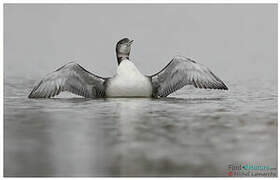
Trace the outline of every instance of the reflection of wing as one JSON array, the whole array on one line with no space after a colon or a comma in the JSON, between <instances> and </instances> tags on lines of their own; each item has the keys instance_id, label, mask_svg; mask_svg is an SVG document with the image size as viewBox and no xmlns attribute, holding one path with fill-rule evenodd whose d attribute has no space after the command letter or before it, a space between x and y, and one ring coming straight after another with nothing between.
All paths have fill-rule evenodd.
<instances>
[{"instance_id":1,"label":"reflection of wing","mask_svg":"<svg viewBox=\"0 0 280 180\"><path fill-rule=\"evenodd\" d=\"M205 66L201 64L199 64L192 60L181 56L177 56L171 60L170 63L159 72L151 76L153 89L153 96L158 97L165 97L186 85L193 85L197 88L214 89L221 89L228 90L225 84Z\"/></svg>"},{"instance_id":2,"label":"reflection of wing","mask_svg":"<svg viewBox=\"0 0 280 180\"><path fill-rule=\"evenodd\" d=\"M65 65L53 72L49 74L40 81L38 85L36 85L29 95L28 98L49 98L59 94L60 92L64 91L68 91L75 94L86 97L94 98L95 97L104 97L105 93L104 83L106 80L106 78L99 77L89 72L82 67L78 64L72 62Z\"/></svg>"}]
</instances>

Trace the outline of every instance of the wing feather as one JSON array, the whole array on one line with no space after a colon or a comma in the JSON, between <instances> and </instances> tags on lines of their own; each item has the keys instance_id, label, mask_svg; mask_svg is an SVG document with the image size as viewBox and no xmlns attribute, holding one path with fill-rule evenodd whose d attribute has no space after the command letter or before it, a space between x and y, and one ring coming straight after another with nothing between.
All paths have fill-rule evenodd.
<instances>
[{"instance_id":1,"label":"wing feather","mask_svg":"<svg viewBox=\"0 0 280 180\"><path fill-rule=\"evenodd\" d=\"M59 94L64 91L68 91L81 96L93 98L98 97L104 97L105 93L105 89L104 85L107 78L103 78L93 74L84 69L83 67L76 63L70 62L44 77L32 90L28 97L31 98L50 98L55 96Z\"/></svg>"},{"instance_id":2,"label":"wing feather","mask_svg":"<svg viewBox=\"0 0 280 180\"><path fill-rule=\"evenodd\" d=\"M219 89L228 90L227 86L207 67L201 64L199 64L192 60L181 56L176 56L159 72L151 76L152 83L153 87L153 96L158 97L165 97L186 85L192 85L197 88L212 89Z\"/></svg>"}]
</instances>

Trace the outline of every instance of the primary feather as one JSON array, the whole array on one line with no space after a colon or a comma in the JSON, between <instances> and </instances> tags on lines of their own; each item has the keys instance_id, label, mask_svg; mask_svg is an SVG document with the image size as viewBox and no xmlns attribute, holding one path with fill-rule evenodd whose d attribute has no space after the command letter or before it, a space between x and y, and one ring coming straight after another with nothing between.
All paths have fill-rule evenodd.
<instances>
[{"instance_id":1,"label":"primary feather","mask_svg":"<svg viewBox=\"0 0 280 180\"><path fill-rule=\"evenodd\" d=\"M176 56L170 61L168 65L164 67L161 71L151 76L150 77L152 81L153 91L153 97L165 97L186 85L192 85L197 88L214 89L219 89L228 90L227 86L207 67L201 64L199 64L192 60L181 56Z\"/></svg>"},{"instance_id":2,"label":"primary feather","mask_svg":"<svg viewBox=\"0 0 280 180\"><path fill-rule=\"evenodd\" d=\"M104 97L105 93L105 88L104 86L106 79L95 75L89 72L77 63L72 62L65 65L53 72L44 77L34 88L31 92L28 97L31 98L50 98L58 94L63 91L68 91L77 95L93 98L94 97Z\"/></svg>"}]
</instances>

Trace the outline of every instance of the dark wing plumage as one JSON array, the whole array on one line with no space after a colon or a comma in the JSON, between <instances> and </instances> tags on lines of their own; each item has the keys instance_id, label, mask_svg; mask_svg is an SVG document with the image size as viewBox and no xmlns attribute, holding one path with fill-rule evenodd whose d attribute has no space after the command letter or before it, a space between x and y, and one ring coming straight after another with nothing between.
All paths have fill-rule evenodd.
<instances>
[{"instance_id":1,"label":"dark wing plumage","mask_svg":"<svg viewBox=\"0 0 280 180\"><path fill-rule=\"evenodd\" d=\"M105 93L105 88L104 86L106 79L95 75L89 72L77 63L72 62L65 65L53 72L49 74L40 81L34 88L31 92L28 97L31 98L50 98L58 94L63 91L68 91L75 94L89 98L104 97Z\"/></svg>"},{"instance_id":2,"label":"dark wing plumage","mask_svg":"<svg viewBox=\"0 0 280 180\"><path fill-rule=\"evenodd\" d=\"M168 65L159 72L151 76L150 77L152 82L153 90L153 97L165 97L186 85L192 85L197 88L214 89L219 89L228 90L227 86L208 68L201 64L199 64L192 60L181 56L176 56L170 61Z\"/></svg>"}]
</instances>

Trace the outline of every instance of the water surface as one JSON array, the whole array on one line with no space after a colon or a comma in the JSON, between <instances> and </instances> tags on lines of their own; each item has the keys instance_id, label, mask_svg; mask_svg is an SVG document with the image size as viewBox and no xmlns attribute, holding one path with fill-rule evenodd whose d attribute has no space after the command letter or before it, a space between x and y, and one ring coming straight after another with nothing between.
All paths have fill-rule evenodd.
<instances>
[{"instance_id":1,"label":"water surface","mask_svg":"<svg viewBox=\"0 0 280 180\"><path fill-rule=\"evenodd\" d=\"M227 176L228 164L234 161L244 161L259 162L276 167L277 163L277 85L268 81L260 82L259 80L228 83L230 91L208 90L201 90L189 87L183 89L167 98L158 99L136 98L94 99L85 99L66 95L51 99L28 99L27 96L35 81L18 78L10 78L5 80L4 117L4 146L4 176Z\"/></svg>"}]
</instances>

